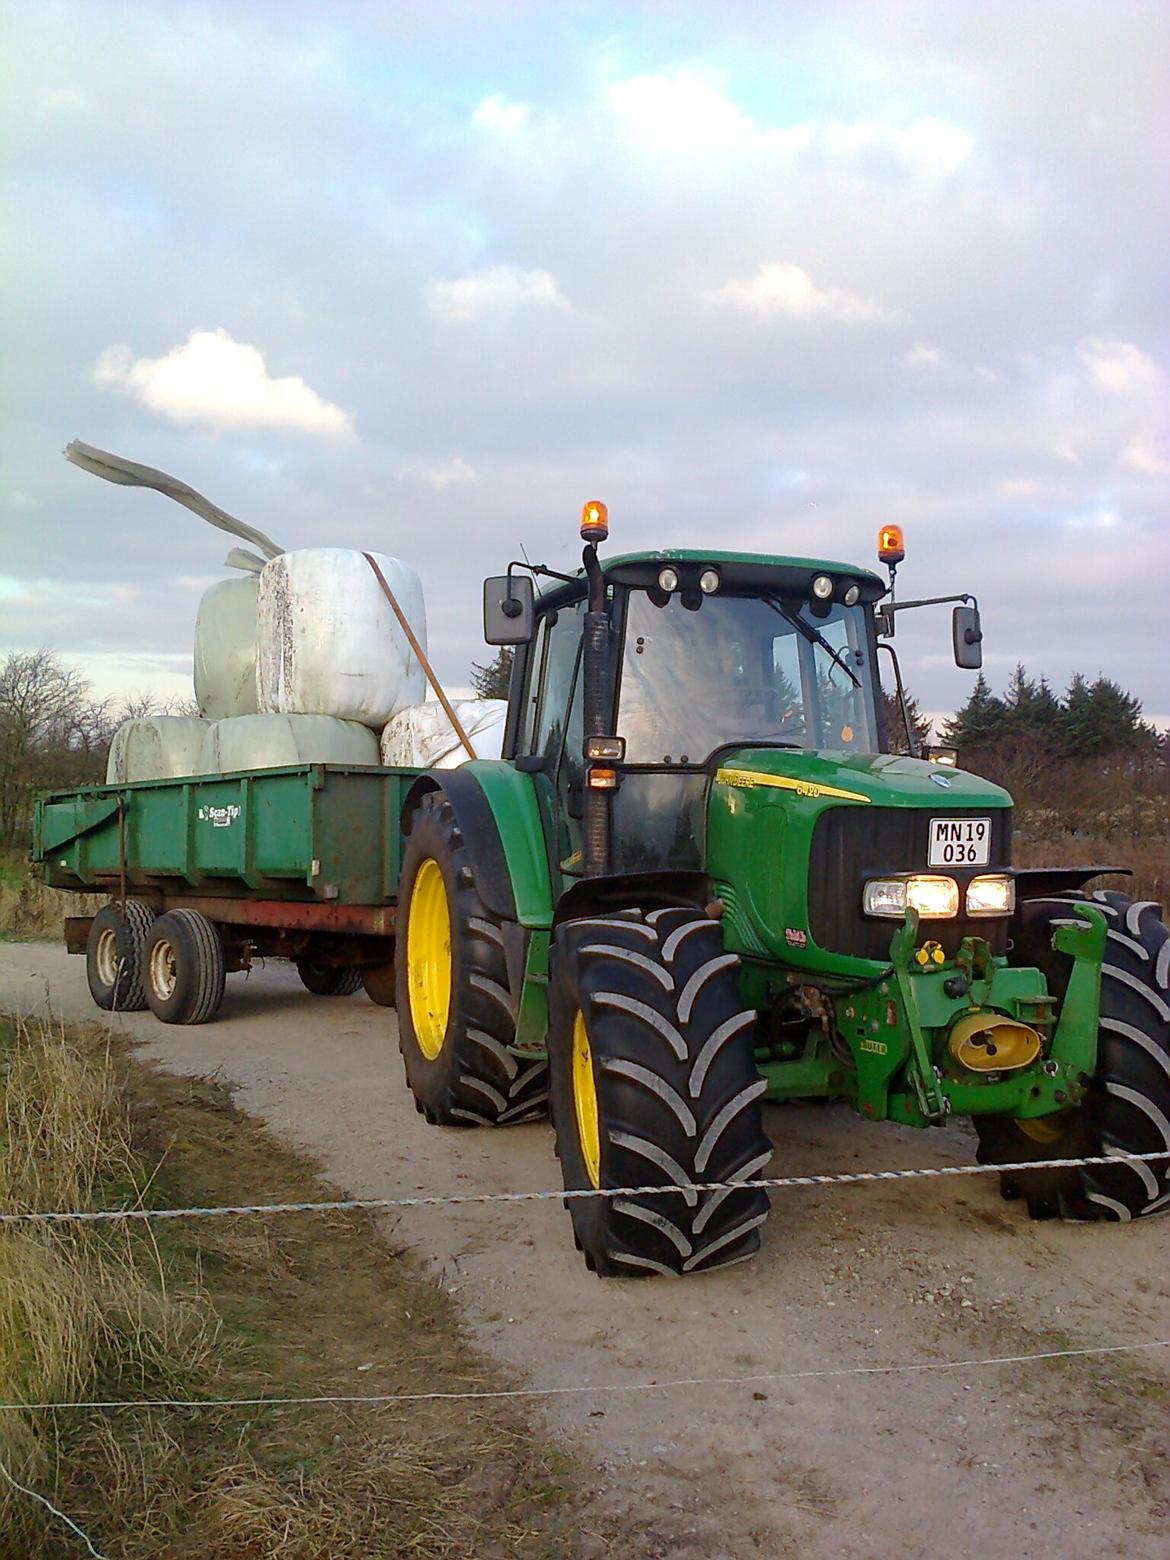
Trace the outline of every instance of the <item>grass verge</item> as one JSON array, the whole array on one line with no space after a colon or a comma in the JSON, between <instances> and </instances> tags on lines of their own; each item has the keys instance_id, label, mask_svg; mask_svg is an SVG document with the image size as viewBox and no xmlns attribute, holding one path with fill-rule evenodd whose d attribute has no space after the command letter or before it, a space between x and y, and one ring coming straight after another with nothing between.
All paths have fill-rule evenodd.
<instances>
[{"instance_id":1,"label":"grass verge","mask_svg":"<svg viewBox=\"0 0 1170 1560\"><path fill-rule=\"evenodd\" d=\"M483 1400L379 1405L0 1413L0 1457L18 1480L49 1495L103 1550L122 1559L341 1560L381 1556L564 1556L611 1551L606 1534L582 1531L576 1516L580 1502L570 1461L540 1438L516 1404ZM126 1226L0 1227L0 1396L13 1401L401 1393L484 1389L503 1384L464 1338L450 1299L362 1215L290 1215ZM319 1199L328 1194L309 1165L236 1108L222 1085L150 1072L95 1029L72 1030L0 1019L0 1205L5 1211L69 1206L188 1205ZM79 1540L26 1496L0 1489L0 1555L63 1560L85 1553Z\"/></svg>"}]
</instances>

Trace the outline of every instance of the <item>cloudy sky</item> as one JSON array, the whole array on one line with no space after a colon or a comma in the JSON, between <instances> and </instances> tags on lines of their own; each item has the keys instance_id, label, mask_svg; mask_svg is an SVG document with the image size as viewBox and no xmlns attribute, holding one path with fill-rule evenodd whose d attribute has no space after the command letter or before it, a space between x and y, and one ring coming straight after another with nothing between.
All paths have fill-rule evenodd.
<instances>
[{"instance_id":1,"label":"cloudy sky","mask_svg":"<svg viewBox=\"0 0 1170 1560\"><path fill-rule=\"evenodd\" d=\"M0 136L5 162L2 265L8 294L0 512L0 651L51 644L107 691L189 689L191 627L200 590L223 573L226 538L155 494L111 487L66 465L59 451L72 436L173 472L285 545L369 546L411 560L424 577L437 668L458 685L481 650L478 581L520 550L562 567L574 558L580 503L605 498L618 548L705 544L869 562L878 524L898 520L908 534L904 595L975 590L983 610L987 672L1000 685L1019 658L1061 687L1075 669L1116 677L1160 720L1170 712L1166 233L1170 232L1170 10L1160 0L868 3L445 3L6 0ZM907 678L925 708L946 712L966 697L972 678L951 665L946 614L937 610L898 631Z\"/></svg>"}]
</instances>

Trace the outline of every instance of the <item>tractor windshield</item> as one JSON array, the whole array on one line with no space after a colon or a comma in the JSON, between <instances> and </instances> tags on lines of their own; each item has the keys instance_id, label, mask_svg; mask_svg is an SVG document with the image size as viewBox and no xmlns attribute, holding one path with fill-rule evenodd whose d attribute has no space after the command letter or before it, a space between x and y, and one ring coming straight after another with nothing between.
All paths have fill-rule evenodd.
<instances>
[{"instance_id":1,"label":"tractor windshield","mask_svg":"<svg viewBox=\"0 0 1170 1560\"><path fill-rule=\"evenodd\" d=\"M675 592L659 607L645 590L629 590L619 702L618 732L625 738L627 764L700 765L714 749L727 744L767 743L811 750L878 751L873 679L863 608L832 604L822 616L813 615L807 602L754 595L712 594L692 611Z\"/></svg>"}]
</instances>

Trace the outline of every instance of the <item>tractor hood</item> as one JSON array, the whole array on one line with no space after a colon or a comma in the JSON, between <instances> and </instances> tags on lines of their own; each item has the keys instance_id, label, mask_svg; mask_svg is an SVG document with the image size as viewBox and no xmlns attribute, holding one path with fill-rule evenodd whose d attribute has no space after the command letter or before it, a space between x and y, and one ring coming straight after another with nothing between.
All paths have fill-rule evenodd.
<instances>
[{"instance_id":1,"label":"tractor hood","mask_svg":"<svg viewBox=\"0 0 1170 1560\"><path fill-rule=\"evenodd\" d=\"M744 789L773 788L812 800L939 810L976 807L1011 808L1011 796L999 786L967 772L904 756L827 751L813 753L786 749L745 747L722 753L714 776L716 783Z\"/></svg>"}]
</instances>

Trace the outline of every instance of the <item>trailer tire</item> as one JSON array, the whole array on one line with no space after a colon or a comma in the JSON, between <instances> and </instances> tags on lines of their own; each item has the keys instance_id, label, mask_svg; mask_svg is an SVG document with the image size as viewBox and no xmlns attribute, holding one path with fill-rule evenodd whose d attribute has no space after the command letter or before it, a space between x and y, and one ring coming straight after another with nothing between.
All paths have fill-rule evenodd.
<instances>
[{"instance_id":1,"label":"trailer tire","mask_svg":"<svg viewBox=\"0 0 1170 1560\"><path fill-rule=\"evenodd\" d=\"M105 1011L141 1011L148 1005L143 980L143 957L147 937L155 912L140 900L108 903L100 909L93 919L87 939L86 968L89 989L96 1006Z\"/></svg>"},{"instance_id":2,"label":"trailer tire","mask_svg":"<svg viewBox=\"0 0 1170 1560\"><path fill-rule=\"evenodd\" d=\"M1075 919L1075 904L1084 903L1102 911L1110 924L1102 973L1097 1071L1079 1105L1059 1115L1024 1123L1007 1117L975 1117L980 1162L989 1164L1048 1159L1170 1152L1170 936L1159 906L1106 890L1091 894L1062 894L1023 902L1014 941L1013 962L1041 968L1057 998L1063 1000L1072 960L1051 949L1052 927L1062 920ZM1007 1199L1024 1198L1032 1218L1060 1217L1077 1221L1134 1219L1170 1209L1170 1159L1137 1163L1119 1158L1117 1165L1004 1173L1000 1190Z\"/></svg>"},{"instance_id":3,"label":"trailer tire","mask_svg":"<svg viewBox=\"0 0 1170 1560\"><path fill-rule=\"evenodd\" d=\"M413 816L399 883L399 928L396 943L396 987L399 1042L409 1088L421 1113L432 1123L452 1126L501 1125L530 1120L546 1113L547 1065L543 1059L530 1060L514 1054L515 1013L509 984L502 924L478 894L468 853L451 803L440 790L424 794Z\"/></svg>"},{"instance_id":4,"label":"trailer tire","mask_svg":"<svg viewBox=\"0 0 1170 1560\"><path fill-rule=\"evenodd\" d=\"M314 995L326 997L340 997L354 994L362 985L362 970L360 966L333 966L320 964L310 960L295 960L298 974L304 987Z\"/></svg>"},{"instance_id":5,"label":"trailer tire","mask_svg":"<svg viewBox=\"0 0 1170 1560\"><path fill-rule=\"evenodd\" d=\"M176 909L159 917L152 925L146 944L144 967L147 1003L156 1017L164 1023L186 1025L202 1024L215 1016L224 995L226 967L223 943L214 924L196 910Z\"/></svg>"},{"instance_id":6,"label":"trailer tire","mask_svg":"<svg viewBox=\"0 0 1170 1560\"><path fill-rule=\"evenodd\" d=\"M754 1012L743 1009L734 957L725 953L719 924L689 907L601 915L563 924L556 936L551 994L550 1089L557 1150L566 1191L752 1180L762 1175L773 1153L762 1129L759 1101L767 1086L753 1063ZM766 1190L756 1187L567 1200L577 1244L591 1270L604 1277L709 1272L755 1254L769 1206Z\"/></svg>"},{"instance_id":7,"label":"trailer tire","mask_svg":"<svg viewBox=\"0 0 1170 1560\"><path fill-rule=\"evenodd\" d=\"M396 1004L395 971L393 956L389 961L380 964L364 966L361 971L361 980L366 994L376 1005L393 1008Z\"/></svg>"}]
</instances>

